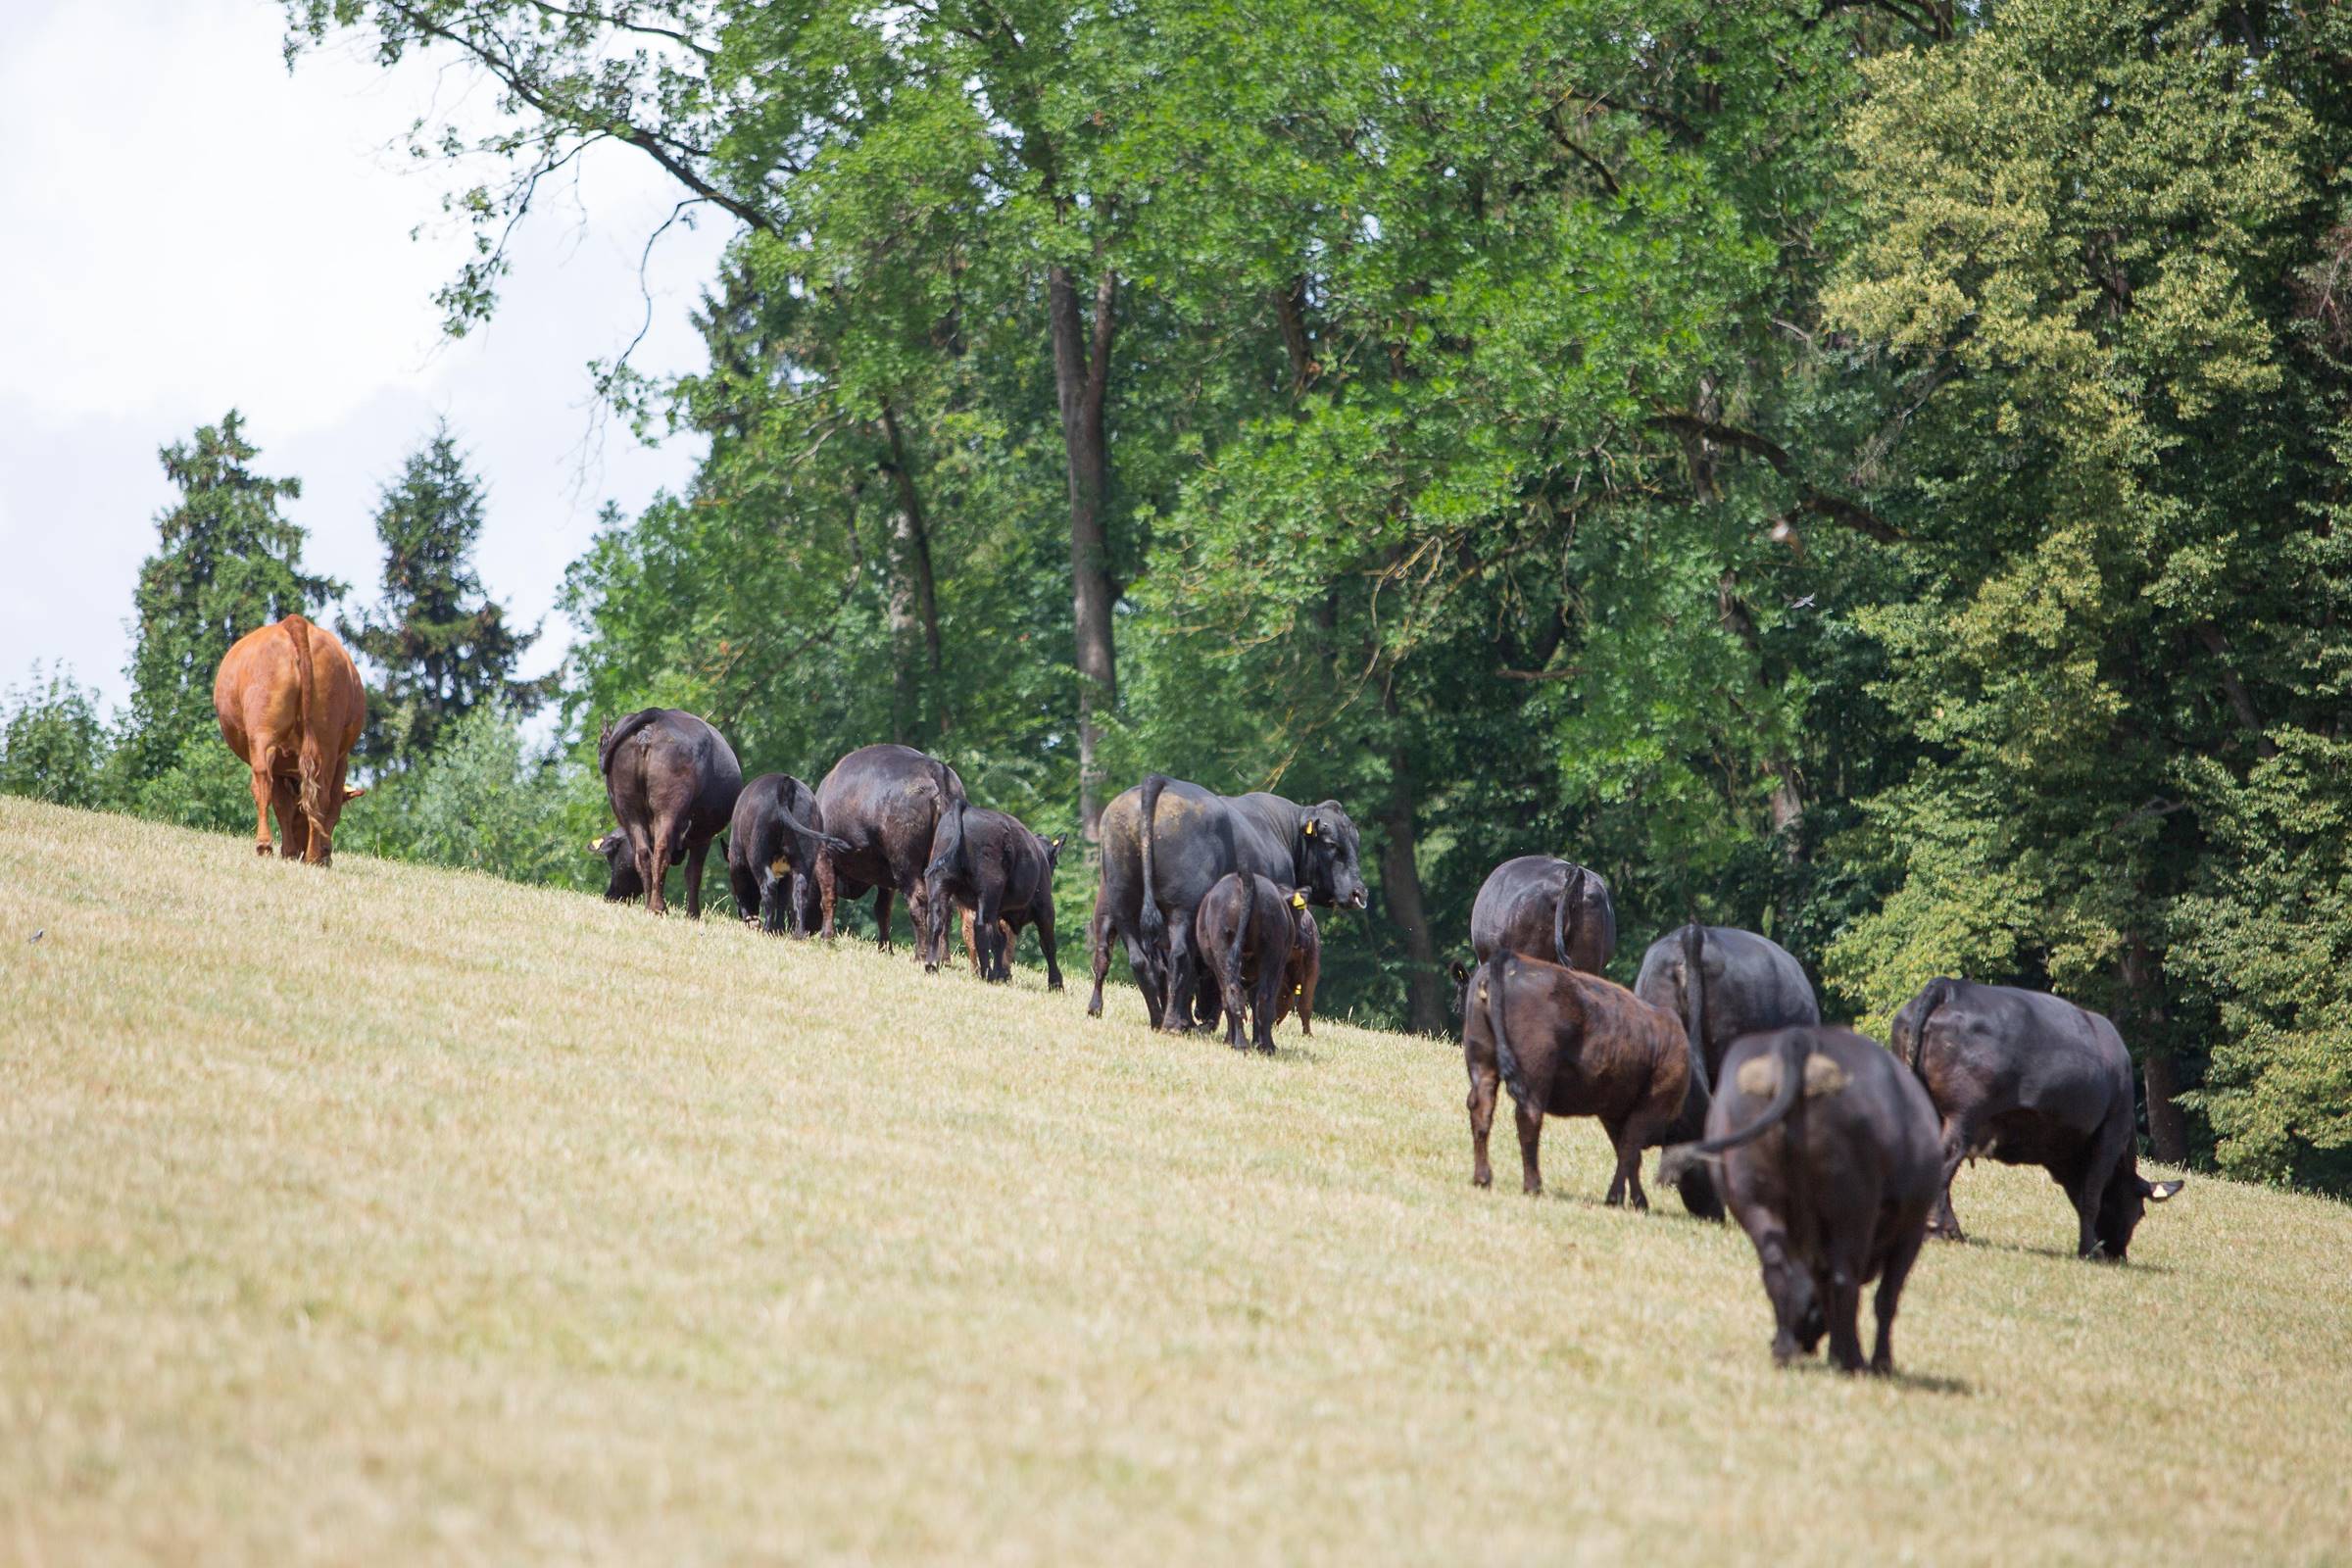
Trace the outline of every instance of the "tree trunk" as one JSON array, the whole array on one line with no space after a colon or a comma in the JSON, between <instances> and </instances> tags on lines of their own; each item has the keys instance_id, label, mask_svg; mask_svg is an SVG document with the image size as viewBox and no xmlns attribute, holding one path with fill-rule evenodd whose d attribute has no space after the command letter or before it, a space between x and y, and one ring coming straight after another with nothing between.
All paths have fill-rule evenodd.
<instances>
[{"instance_id":1,"label":"tree trunk","mask_svg":"<svg viewBox=\"0 0 2352 1568\"><path fill-rule=\"evenodd\" d=\"M2121 957L2119 979L2129 1001L2143 1065L2143 1080L2151 1152L2156 1160L2171 1165L2185 1165L2189 1155L2186 1117L2178 1101L2180 1085L2178 1064L2164 1036L2166 1019L2155 962L2145 943L2135 936L2128 941Z\"/></svg>"},{"instance_id":2,"label":"tree trunk","mask_svg":"<svg viewBox=\"0 0 2352 1568\"><path fill-rule=\"evenodd\" d=\"M1802 860L1804 852L1801 829L1804 802L1795 760L1776 753L1762 760L1762 769L1772 785L1767 803L1774 834L1782 839L1783 854L1792 863ZM1740 599L1736 573L1728 569L1719 576L1718 591L1720 622L1761 661L1761 642L1753 620Z\"/></svg>"},{"instance_id":3,"label":"tree trunk","mask_svg":"<svg viewBox=\"0 0 2352 1568\"><path fill-rule=\"evenodd\" d=\"M943 657L934 572L927 526L901 428L892 409L885 404L881 420L888 445L887 467L894 485L892 589L890 599L891 629L897 657L896 682L900 701L894 711L894 722L910 729L911 723L897 716L901 708L911 715L923 706L913 688L909 647L914 623L919 622L929 672L930 702L935 735L944 736L951 726L943 683ZM895 737L903 744L909 742L907 732Z\"/></svg>"},{"instance_id":4,"label":"tree trunk","mask_svg":"<svg viewBox=\"0 0 2352 1568\"><path fill-rule=\"evenodd\" d=\"M1091 328L1080 306L1076 283L1068 268L1057 264L1048 270L1049 308L1069 491L1076 661L1079 671L1078 722L1081 833L1089 845L1100 842L1102 772L1097 758L1100 730L1097 713L1113 706L1116 696L1112 611L1115 593L1109 570L1104 507L1108 484L1108 460L1103 417L1115 307L1116 273L1105 268L1096 284Z\"/></svg>"},{"instance_id":5,"label":"tree trunk","mask_svg":"<svg viewBox=\"0 0 2352 1568\"><path fill-rule=\"evenodd\" d=\"M1446 1028L1445 1003L1438 979L1436 944L1429 926L1417 862L1413 783L1408 759L1401 745L1390 749L1391 792L1378 816L1385 830L1382 862L1383 891L1389 918L1403 934L1407 956L1406 987L1409 1027L1417 1033L1443 1033ZM1396 723L1396 705L1392 691L1385 703L1392 723Z\"/></svg>"}]
</instances>

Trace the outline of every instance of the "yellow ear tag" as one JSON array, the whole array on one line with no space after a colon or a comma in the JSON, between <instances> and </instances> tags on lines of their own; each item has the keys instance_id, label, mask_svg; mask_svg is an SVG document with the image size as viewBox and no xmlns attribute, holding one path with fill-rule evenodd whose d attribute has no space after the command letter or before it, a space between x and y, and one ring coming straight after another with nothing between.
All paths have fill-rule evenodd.
<instances>
[{"instance_id":1,"label":"yellow ear tag","mask_svg":"<svg viewBox=\"0 0 2352 1568\"><path fill-rule=\"evenodd\" d=\"M588 852L593 855L603 855L605 851L603 842L601 838L589 840Z\"/></svg>"},{"instance_id":2,"label":"yellow ear tag","mask_svg":"<svg viewBox=\"0 0 2352 1568\"><path fill-rule=\"evenodd\" d=\"M771 874L779 876L790 874L790 867L788 863L783 858L779 857L771 860L769 867Z\"/></svg>"},{"instance_id":3,"label":"yellow ear tag","mask_svg":"<svg viewBox=\"0 0 2352 1568\"><path fill-rule=\"evenodd\" d=\"M1293 907L1297 909L1304 909L1308 905L1302 893L1295 891L1291 903Z\"/></svg>"},{"instance_id":4,"label":"yellow ear tag","mask_svg":"<svg viewBox=\"0 0 2352 1568\"><path fill-rule=\"evenodd\" d=\"M1306 836L1313 836L1315 832L1315 823L1310 819L1303 824L1303 831Z\"/></svg>"}]
</instances>

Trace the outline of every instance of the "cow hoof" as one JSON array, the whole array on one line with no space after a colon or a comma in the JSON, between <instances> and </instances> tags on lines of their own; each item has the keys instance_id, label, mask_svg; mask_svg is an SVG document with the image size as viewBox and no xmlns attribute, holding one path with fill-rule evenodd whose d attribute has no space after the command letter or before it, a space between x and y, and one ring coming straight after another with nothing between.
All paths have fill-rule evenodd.
<instances>
[{"instance_id":1,"label":"cow hoof","mask_svg":"<svg viewBox=\"0 0 2352 1568\"><path fill-rule=\"evenodd\" d=\"M274 854L274 845L266 842L255 845L255 852L259 857L268 858Z\"/></svg>"},{"instance_id":2,"label":"cow hoof","mask_svg":"<svg viewBox=\"0 0 2352 1568\"><path fill-rule=\"evenodd\" d=\"M1484 1190L1492 1188L1492 1173L1476 1173L1472 1179L1472 1185L1477 1189Z\"/></svg>"},{"instance_id":3,"label":"cow hoof","mask_svg":"<svg viewBox=\"0 0 2352 1568\"><path fill-rule=\"evenodd\" d=\"M1261 1043L1255 1048L1260 1054L1270 1056L1275 1054L1277 1048L1270 1043Z\"/></svg>"}]
</instances>

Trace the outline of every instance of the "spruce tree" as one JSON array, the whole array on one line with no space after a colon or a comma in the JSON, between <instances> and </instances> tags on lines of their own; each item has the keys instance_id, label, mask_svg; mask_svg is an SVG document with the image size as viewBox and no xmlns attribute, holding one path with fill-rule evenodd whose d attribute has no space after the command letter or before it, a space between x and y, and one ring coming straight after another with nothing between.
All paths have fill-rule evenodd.
<instances>
[{"instance_id":1,"label":"spruce tree","mask_svg":"<svg viewBox=\"0 0 2352 1568\"><path fill-rule=\"evenodd\" d=\"M303 612L344 591L342 584L303 571L300 557L307 530L280 514L280 505L301 496L299 479L264 477L251 466L260 450L245 439L243 417L232 408L218 425L200 426L192 441L164 447L159 454L167 475L182 491L178 502L157 518L161 548L142 564L134 598L137 642L126 674L132 686L122 761L132 784L170 768L185 744L213 726L212 686L220 661L240 636L290 613Z\"/></svg>"},{"instance_id":2,"label":"spruce tree","mask_svg":"<svg viewBox=\"0 0 2352 1568\"><path fill-rule=\"evenodd\" d=\"M527 713L546 698L550 682L514 680L514 668L538 632L517 632L508 624L503 607L488 598L471 559L484 524L484 493L444 421L426 443L409 456L398 478L384 489L374 521L384 548L383 595L374 610L341 627L346 640L372 664L369 723L359 751L375 767L403 767L432 754L451 724L488 700Z\"/></svg>"}]
</instances>

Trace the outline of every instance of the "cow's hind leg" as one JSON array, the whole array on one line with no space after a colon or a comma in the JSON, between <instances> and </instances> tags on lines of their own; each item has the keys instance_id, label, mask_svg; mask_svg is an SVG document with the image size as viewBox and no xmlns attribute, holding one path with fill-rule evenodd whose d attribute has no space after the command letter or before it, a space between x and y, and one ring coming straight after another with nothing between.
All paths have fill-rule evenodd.
<instances>
[{"instance_id":1,"label":"cow's hind leg","mask_svg":"<svg viewBox=\"0 0 2352 1568\"><path fill-rule=\"evenodd\" d=\"M818 857L815 873L820 918L819 935L828 941L836 936L836 907L839 889L838 871L830 854L823 854Z\"/></svg>"},{"instance_id":2,"label":"cow's hind leg","mask_svg":"<svg viewBox=\"0 0 2352 1568\"><path fill-rule=\"evenodd\" d=\"M251 772L250 785L256 808L257 820L255 851L258 856L267 857L272 854L275 848L271 827L271 811L273 800L273 781L265 768L257 767Z\"/></svg>"},{"instance_id":3,"label":"cow's hind leg","mask_svg":"<svg viewBox=\"0 0 2352 1568\"><path fill-rule=\"evenodd\" d=\"M1794 1266L1788 1256L1786 1232L1780 1227L1777 1217L1769 1217L1767 1228L1755 1235L1764 1288L1774 1308L1776 1331L1771 1350L1776 1363L1784 1365L1810 1351L1819 1339L1808 1332L1805 1319L1818 1298L1807 1274Z\"/></svg>"},{"instance_id":4,"label":"cow's hind leg","mask_svg":"<svg viewBox=\"0 0 2352 1568\"><path fill-rule=\"evenodd\" d=\"M700 844L691 846L686 850L685 877L688 915L690 919L700 919L702 910L701 890L710 844L708 839Z\"/></svg>"},{"instance_id":5,"label":"cow's hind leg","mask_svg":"<svg viewBox=\"0 0 2352 1568\"><path fill-rule=\"evenodd\" d=\"M1198 978L1198 960L1192 946L1192 920L1188 910L1182 917L1170 921L1168 932L1166 993L1160 1019L1161 1029L1175 1033L1189 1033L1193 1027L1193 1004Z\"/></svg>"},{"instance_id":6,"label":"cow's hind leg","mask_svg":"<svg viewBox=\"0 0 2352 1568\"><path fill-rule=\"evenodd\" d=\"M729 889L736 905L738 917L772 932L777 928L772 922L775 901L768 890L780 885L784 879L776 878L763 866L757 870L738 864L730 858L726 868Z\"/></svg>"},{"instance_id":7,"label":"cow's hind leg","mask_svg":"<svg viewBox=\"0 0 2352 1568\"><path fill-rule=\"evenodd\" d=\"M1473 1186L1483 1189L1492 1188L1493 1176L1489 1156L1489 1141L1495 1108L1499 1082L1499 1073L1494 1063L1490 1060L1483 1062L1472 1061L1468 1066L1469 1090L1467 1104L1473 1146L1474 1163Z\"/></svg>"},{"instance_id":8,"label":"cow's hind leg","mask_svg":"<svg viewBox=\"0 0 2352 1568\"><path fill-rule=\"evenodd\" d=\"M1063 989L1063 978L1058 968L1053 907L1050 903L1041 903L1033 907L1033 923L1037 932L1039 945L1047 966L1049 992L1058 992Z\"/></svg>"},{"instance_id":9,"label":"cow's hind leg","mask_svg":"<svg viewBox=\"0 0 2352 1568\"><path fill-rule=\"evenodd\" d=\"M1925 1227L1914 1223L1903 1227L1885 1260L1874 1301L1877 1323L1874 1349L1869 1368L1874 1375L1889 1375L1894 1371L1891 1350L1891 1329L1903 1285L1925 1242Z\"/></svg>"},{"instance_id":10,"label":"cow's hind leg","mask_svg":"<svg viewBox=\"0 0 2352 1568\"><path fill-rule=\"evenodd\" d=\"M1252 1018L1254 1043L1259 1053L1271 1054L1276 1051L1273 1036L1275 1014L1278 1007L1284 976L1282 970L1260 958L1260 971L1253 994Z\"/></svg>"},{"instance_id":11,"label":"cow's hind leg","mask_svg":"<svg viewBox=\"0 0 2352 1568\"><path fill-rule=\"evenodd\" d=\"M1009 980L1009 954L1002 923L1003 888L983 885L974 913L974 934L981 945L977 953L981 976L985 982L993 983Z\"/></svg>"},{"instance_id":12,"label":"cow's hind leg","mask_svg":"<svg viewBox=\"0 0 2352 1568\"><path fill-rule=\"evenodd\" d=\"M271 809L277 821L281 843L280 858L290 859L304 859L308 856L311 833L309 819L301 808L298 783L292 779L277 777L271 780ZM267 847L257 846L265 854Z\"/></svg>"},{"instance_id":13,"label":"cow's hind leg","mask_svg":"<svg viewBox=\"0 0 2352 1568\"><path fill-rule=\"evenodd\" d=\"M1860 1287L1857 1269L1849 1258L1838 1258L1816 1281L1816 1289L1825 1305L1832 1361L1844 1373L1856 1373L1865 1368L1858 1333Z\"/></svg>"},{"instance_id":14,"label":"cow's hind leg","mask_svg":"<svg viewBox=\"0 0 2352 1568\"><path fill-rule=\"evenodd\" d=\"M1087 1008L1089 1017L1101 1017L1103 1006L1103 991L1110 960L1110 923L1105 912L1099 908L1090 919L1089 930L1093 986Z\"/></svg>"},{"instance_id":15,"label":"cow's hind leg","mask_svg":"<svg viewBox=\"0 0 2352 1568\"><path fill-rule=\"evenodd\" d=\"M1617 1154L1617 1170L1607 1197L1607 1203L1615 1204L1624 1199L1636 1211L1646 1212L1649 1206L1641 1177L1642 1154L1658 1131L1658 1120L1636 1113L1613 1128L1604 1123Z\"/></svg>"},{"instance_id":16,"label":"cow's hind leg","mask_svg":"<svg viewBox=\"0 0 2352 1568\"><path fill-rule=\"evenodd\" d=\"M667 824L654 823L647 832L637 851L641 878L644 882L648 912L656 914L665 913L664 881L672 857L672 837Z\"/></svg>"},{"instance_id":17,"label":"cow's hind leg","mask_svg":"<svg viewBox=\"0 0 2352 1568\"><path fill-rule=\"evenodd\" d=\"M1944 1119L1942 1139L1942 1168L1937 1200L1928 1226L1929 1233L1949 1241L1962 1241L1964 1237L1951 1202L1950 1188L1967 1156L1974 1131L1963 1117L1955 1115Z\"/></svg>"},{"instance_id":18,"label":"cow's hind leg","mask_svg":"<svg viewBox=\"0 0 2352 1568\"><path fill-rule=\"evenodd\" d=\"M1543 1190L1539 1156L1544 1118L1542 1106L1548 1095L1531 1093L1529 1103L1514 1103L1515 1121L1523 1161L1523 1193L1530 1197L1540 1196Z\"/></svg>"}]
</instances>

